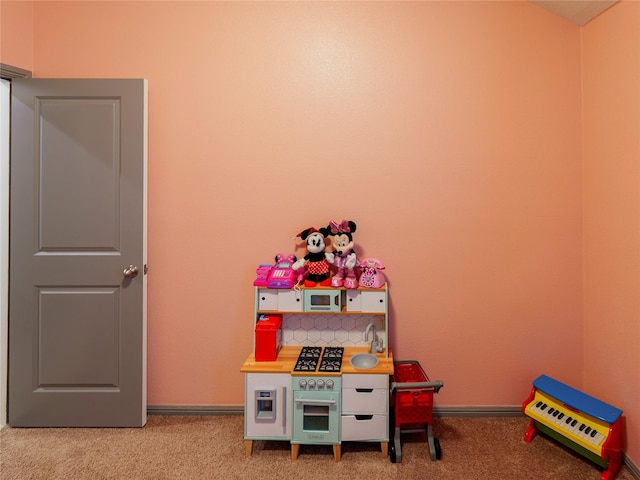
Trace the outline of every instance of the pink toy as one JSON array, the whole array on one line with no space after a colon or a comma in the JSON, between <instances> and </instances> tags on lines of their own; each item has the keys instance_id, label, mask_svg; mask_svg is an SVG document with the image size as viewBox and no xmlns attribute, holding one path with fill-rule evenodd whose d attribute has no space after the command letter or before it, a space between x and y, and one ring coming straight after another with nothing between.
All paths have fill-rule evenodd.
<instances>
[{"instance_id":1,"label":"pink toy","mask_svg":"<svg viewBox=\"0 0 640 480\"><path fill-rule=\"evenodd\" d=\"M267 286L268 279L273 265L269 264L260 264L256 270L256 278L253 283L254 286Z\"/></svg>"},{"instance_id":2,"label":"pink toy","mask_svg":"<svg viewBox=\"0 0 640 480\"><path fill-rule=\"evenodd\" d=\"M330 230L332 239L332 246L334 250L334 265L338 268L337 273L331 278L331 286L335 287L339 287L343 286L348 289L354 289L358 287L355 269L357 262L356 254L353 248L354 244L352 234L356 229L356 224L352 221L343 220L339 225L337 222L332 221L327 228Z\"/></svg>"},{"instance_id":3,"label":"pink toy","mask_svg":"<svg viewBox=\"0 0 640 480\"><path fill-rule=\"evenodd\" d=\"M296 282L296 274L292 267L297 258L292 254L285 258L282 254L278 254L275 258L276 264L270 269L269 276L267 283L267 288L292 288Z\"/></svg>"},{"instance_id":4,"label":"pink toy","mask_svg":"<svg viewBox=\"0 0 640 480\"><path fill-rule=\"evenodd\" d=\"M380 271L385 268L380 260L373 258L367 258L362 260L358 263L362 268L362 272L360 276L360 286L370 288L379 288L383 286L385 282L384 274Z\"/></svg>"}]
</instances>

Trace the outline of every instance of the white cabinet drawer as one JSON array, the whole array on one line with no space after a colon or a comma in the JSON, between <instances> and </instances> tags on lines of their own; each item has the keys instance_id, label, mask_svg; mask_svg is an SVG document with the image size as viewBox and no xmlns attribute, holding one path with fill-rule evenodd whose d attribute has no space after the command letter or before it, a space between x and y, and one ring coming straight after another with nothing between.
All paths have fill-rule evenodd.
<instances>
[{"instance_id":1,"label":"white cabinet drawer","mask_svg":"<svg viewBox=\"0 0 640 480\"><path fill-rule=\"evenodd\" d=\"M274 289L258 289L258 310L278 310L278 290Z\"/></svg>"},{"instance_id":2,"label":"white cabinet drawer","mask_svg":"<svg viewBox=\"0 0 640 480\"><path fill-rule=\"evenodd\" d=\"M361 293L359 290L351 289L345 292L346 311L351 312L357 312L362 311L361 302Z\"/></svg>"},{"instance_id":3,"label":"white cabinet drawer","mask_svg":"<svg viewBox=\"0 0 640 480\"><path fill-rule=\"evenodd\" d=\"M388 393L388 389L374 389L370 388L348 389L342 389L342 412L349 414L357 413L358 414L386 414L387 410Z\"/></svg>"},{"instance_id":4,"label":"white cabinet drawer","mask_svg":"<svg viewBox=\"0 0 640 480\"><path fill-rule=\"evenodd\" d=\"M361 311L366 312L386 312L386 293L383 291L368 291L364 290L360 292L360 297Z\"/></svg>"},{"instance_id":5,"label":"white cabinet drawer","mask_svg":"<svg viewBox=\"0 0 640 480\"><path fill-rule=\"evenodd\" d=\"M380 440L385 440L388 438L387 431L387 415L343 415L341 425L342 429L341 436L341 441L357 441Z\"/></svg>"},{"instance_id":6,"label":"white cabinet drawer","mask_svg":"<svg viewBox=\"0 0 640 480\"><path fill-rule=\"evenodd\" d=\"M389 386L389 376L382 374L344 374L342 377L342 385L343 389L356 388L380 388L387 389Z\"/></svg>"},{"instance_id":7,"label":"white cabinet drawer","mask_svg":"<svg viewBox=\"0 0 640 480\"><path fill-rule=\"evenodd\" d=\"M279 311L284 312L299 312L303 311L303 296L301 290L287 289L282 289L277 292L278 299L277 300L277 307Z\"/></svg>"}]
</instances>

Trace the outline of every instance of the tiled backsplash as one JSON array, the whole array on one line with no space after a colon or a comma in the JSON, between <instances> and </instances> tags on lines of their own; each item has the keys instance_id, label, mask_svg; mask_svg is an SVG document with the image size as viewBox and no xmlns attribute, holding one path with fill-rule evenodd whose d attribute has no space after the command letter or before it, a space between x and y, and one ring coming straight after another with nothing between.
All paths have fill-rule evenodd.
<instances>
[{"instance_id":1,"label":"tiled backsplash","mask_svg":"<svg viewBox=\"0 0 640 480\"><path fill-rule=\"evenodd\" d=\"M364 341L364 332L370 323L375 323L379 341L385 337L384 326L384 315L376 314L356 314L350 315L338 314L334 315L328 314L306 314L283 314L283 345L288 346L324 346L365 347L370 345L372 339L370 333L368 341Z\"/></svg>"}]
</instances>

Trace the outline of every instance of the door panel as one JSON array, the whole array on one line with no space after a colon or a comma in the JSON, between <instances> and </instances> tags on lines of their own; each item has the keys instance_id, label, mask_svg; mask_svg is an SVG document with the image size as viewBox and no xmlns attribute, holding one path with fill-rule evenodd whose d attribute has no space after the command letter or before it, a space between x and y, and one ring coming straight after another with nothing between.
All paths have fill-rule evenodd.
<instances>
[{"instance_id":1,"label":"door panel","mask_svg":"<svg viewBox=\"0 0 640 480\"><path fill-rule=\"evenodd\" d=\"M42 391L47 388L86 389L92 387L105 388L118 388L119 292L117 288L39 288L38 307L38 349L37 356L39 360L37 386ZM73 338L73 342L68 342L68 338Z\"/></svg>"},{"instance_id":2,"label":"door panel","mask_svg":"<svg viewBox=\"0 0 640 480\"><path fill-rule=\"evenodd\" d=\"M15 426L142 426L146 421L146 277L143 273L146 262L146 155L147 151L146 80L89 80L27 79L13 82L10 231L9 383L9 424ZM124 278L123 269L134 264L141 273L134 278Z\"/></svg>"},{"instance_id":3,"label":"door panel","mask_svg":"<svg viewBox=\"0 0 640 480\"><path fill-rule=\"evenodd\" d=\"M79 99L74 101L54 99L35 99L36 115L40 120L36 155L40 157L40 200L39 211L40 251L119 251L119 195L120 163L119 146L120 118L119 99Z\"/></svg>"}]
</instances>

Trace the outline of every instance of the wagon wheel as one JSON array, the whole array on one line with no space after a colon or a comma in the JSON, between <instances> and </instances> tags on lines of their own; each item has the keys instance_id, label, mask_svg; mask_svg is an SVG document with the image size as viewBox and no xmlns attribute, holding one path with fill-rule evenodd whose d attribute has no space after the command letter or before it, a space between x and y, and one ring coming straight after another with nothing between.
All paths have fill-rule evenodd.
<instances>
[{"instance_id":1,"label":"wagon wheel","mask_svg":"<svg viewBox=\"0 0 640 480\"><path fill-rule=\"evenodd\" d=\"M442 456L442 452L439 440L438 438L434 438L434 443L436 456L436 460L441 460Z\"/></svg>"},{"instance_id":2,"label":"wagon wheel","mask_svg":"<svg viewBox=\"0 0 640 480\"><path fill-rule=\"evenodd\" d=\"M390 434L389 449L389 456L391 463L397 463L398 459L396 453L395 438L400 432L396 432L395 423L395 409L390 407L389 414L389 430Z\"/></svg>"},{"instance_id":3,"label":"wagon wheel","mask_svg":"<svg viewBox=\"0 0 640 480\"><path fill-rule=\"evenodd\" d=\"M431 461L440 460L442 455L440 444L439 440L433 436L432 429L431 425L427 425L427 440L430 457Z\"/></svg>"},{"instance_id":4,"label":"wagon wheel","mask_svg":"<svg viewBox=\"0 0 640 480\"><path fill-rule=\"evenodd\" d=\"M389 456L391 463L397 463L396 452L395 445L393 439L392 440L390 443L390 447Z\"/></svg>"},{"instance_id":5,"label":"wagon wheel","mask_svg":"<svg viewBox=\"0 0 640 480\"><path fill-rule=\"evenodd\" d=\"M395 461L394 463L402 463L402 458L401 435L399 427L395 429L395 434L393 443L392 448Z\"/></svg>"}]
</instances>

